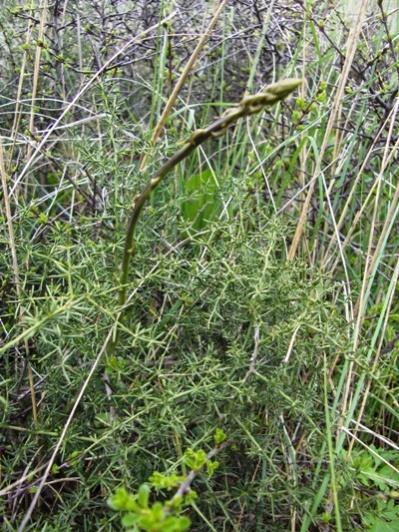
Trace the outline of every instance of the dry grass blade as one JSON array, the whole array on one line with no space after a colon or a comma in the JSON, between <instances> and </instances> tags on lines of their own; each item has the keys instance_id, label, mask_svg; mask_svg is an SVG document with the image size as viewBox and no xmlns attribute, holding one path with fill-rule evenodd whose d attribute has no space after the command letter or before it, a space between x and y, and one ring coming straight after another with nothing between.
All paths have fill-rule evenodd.
<instances>
[{"instance_id":1,"label":"dry grass blade","mask_svg":"<svg viewBox=\"0 0 399 532\"><path fill-rule=\"evenodd\" d=\"M320 2L197 0L59 2L6 0L0 12L0 183L1 239L5 252L0 255L0 341L1 519L6 530L107 530L134 520L133 527L162 530L160 518L196 530L385 530L397 512L392 492L399 484L397 369L399 352L398 251L399 188L397 179L399 96L399 58L396 10L391 0ZM299 83L296 79L269 85L277 79L306 74L306 81L292 98L282 101ZM189 496L193 487L199 496L192 506L167 506ZM232 442L214 461L213 450L225 441ZM130 506L111 506L124 491ZM142 525L138 520L150 516L156 523Z\"/></svg>"},{"instance_id":2,"label":"dry grass blade","mask_svg":"<svg viewBox=\"0 0 399 532\"><path fill-rule=\"evenodd\" d=\"M209 36L217 22L222 11L229 0L222 0L216 10L208 26L201 36L195 48L187 62L171 94L170 95L162 113L154 129L151 139L151 143L155 144L160 136L161 132L183 86L190 72L194 66ZM147 158L144 154L140 166L140 170L143 171L145 167Z\"/></svg>"},{"instance_id":3,"label":"dry grass blade","mask_svg":"<svg viewBox=\"0 0 399 532\"><path fill-rule=\"evenodd\" d=\"M307 193L305 201L302 208L288 256L291 260L295 257L305 228L309 209L316 183L316 179L322 171L323 158L325 154L333 127L341 113L342 100L344 95L345 88L352 63L354 59L359 37L361 31L368 5L368 0L363 3L356 20L350 31L346 45L346 56L333 104L326 129L323 141L319 152L310 186Z\"/></svg>"},{"instance_id":4,"label":"dry grass blade","mask_svg":"<svg viewBox=\"0 0 399 532\"><path fill-rule=\"evenodd\" d=\"M57 455L67 432L72 422L78 407L88 385L100 362L108 344L113 334L113 328L111 328L106 338L102 347L99 351L81 388L75 401L65 424L58 439L43 475L37 487L33 498L25 515L18 528L18 532L23 532L30 520L32 514L39 500L43 488L46 483L47 479L54 464Z\"/></svg>"},{"instance_id":5,"label":"dry grass blade","mask_svg":"<svg viewBox=\"0 0 399 532\"><path fill-rule=\"evenodd\" d=\"M39 6L39 9L41 13L35 55L33 74L32 85L31 108L29 122L29 131L32 138L35 138L35 133L34 126L36 102L40 72L40 65L42 50L45 45L44 38L45 40L45 26L47 15L48 6L47 5L47 0L42 0ZM32 151L32 144L28 144L28 148L26 157L29 161Z\"/></svg>"},{"instance_id":6,"label":"dry grass blade","mask_svg":"<svg viewBox=\"0 0 399 532\"><path fill-rule=\"evenodd\" d=\"M19 307L19 319L22 321L24 317L24 308L22 302L22 295L18 260L16 248L16 244L14 231L10 201L8 190L8 183L2 140L0 137L0 173L4 202L4 207L6 215L9 241L9 245L11 253L14 279L16 293L20 302ZM25 338L24 343L26 361L28 372L28 376L32 408L32 414L34 423L37 423L37 408L32 369L29 360L29 347L28 342Z\"/></svg>"},{"instance_id":7,"label":"dry grass blade","mask_svg":"<svg viewBox=\"0 0 399 532\"><path fill-rule=\"evenodd\" d=\"M356 322L354 330L353 343L354 352L358 348L358 344L361 336L361 330L367 304L370 286L369 285L372 280L373 267L377 260L381 259L381 245L385 238L386 232L395 217L395 213L398 196L398 187L396 190L394 201L391 207L380 238L373 252L375 236L375 231L376 223L380 202L380 198L382 179L389 159L391 140L394 130L395 120L399 107L399 100L397 100L394 111L392 115L391 122L385 146L381 168L376 180L376 190L374 200L374 204L373 215L371 221L368 244L368 249L364 269L361 291L355 308L356 316ZM347 411L350 391L352 386L353 373L355 364L352 360L349 367L344 393L341 406L341 414L343 418ZM392 153L396 153L396 144L395 146Z\"/></svg>"},{"instance_id":8,"label":"dry grass blade","mask_svg":"<svg viewBox=\"0 0 399 532\"><path fill-rule=\"evenodd\" d=\"M370 371L371 375L374 375L379 364L382 351L382 347L390 315L390 311L394 302L395 291L393 289L390 294L388 306L386 311L383 325L381 329L380 340L376 349ZM353 432L356 435L361 424L361 421L364 415L372 384L372 378L370 377L365 387L362 400L358 411ZM399 279L399 261L398 259L393 276L393 279ZM355 438L352 438L349 443L349 452L351 452L355 443Z\"/></svg>"}]
</instances>

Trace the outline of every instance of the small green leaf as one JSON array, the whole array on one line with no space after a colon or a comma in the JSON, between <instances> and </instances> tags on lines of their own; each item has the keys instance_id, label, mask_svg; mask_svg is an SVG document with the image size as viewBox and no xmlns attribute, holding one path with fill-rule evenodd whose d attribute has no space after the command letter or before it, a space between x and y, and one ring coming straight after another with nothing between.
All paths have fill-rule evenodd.
<instances>
[{"instance_id":1,"label":"small green leaf","mask_svg":"<svg viewBox=\"0 0 399 532\"><path fill-rule=\"evenodd\" d=\"M46 213L42 212L39 215L38 220L40 224L47 224L48 222L48 215Z\"/></svg>"},{"instance_id":2,"label":"small green leaf","mask_svg":"<svg viewBox=\"0 0 399 532\"><path fill-rule=\"evenodd\" d=\"M140 507L135 500L135 498L132 494L128 493L124 487L119 487L115 492L108 500L108 504L112 509L120 511L139 511Z\"/></svg>"},{"instance_id":3,"label":"small green leaf","mask_svg":"<svg viewBox=\"0 0 399 532\"><path fill-rule=\"evenodd\" d=\"M136 525L139 519L139 516L135 513L128 513L124 515L121 520L123 526L127 528L127 527L131 527Z\"/></svg>"},{"instance_id":4,"label":"small green leaf","mask_svg":"<svg viewBox=\"0 0 399 532\"><path fill-rule=\"evenodd\" d=\"M184 454L183 459L185 464L192 470L197 471L205 465L207 461L207 456L204 450L201 449L195 452L193 449L188 449Z\"/></svg>"},{"instance_id":5,"label":"small green leaf","mask_svg":"<svg viewBox=\"0 0 399 532\"><path fill-rule=\"evenodd\" d=\"M185 476L173 474L174 475L164 475L159 472L154 472L149 479L153 486L158 489L168 489L175 488L185 480Z\"/></svg>"},{"instance_id":6,"label":"small green leaf","mask_svg":"<svg viewBox=\"0 0 399 532\"><path fill-rule=\"evenodd\" d=\"M152 514L159 520L163 518L164 516L164 508L161 502L155 502L151 509Z\"/></svg>"},{"instance_id":7,"label":"small green leaf","mask_svg":"<svg viewBox=\"0 0 399 532\"><path fill-rule=\"evenodd\" d=\"M197 494L194 490L190 489L186 494L184 500L184 504L188 506L191 505L198 499L198 495Z\"/></svg>"},{"instance_id":8,"label":"small green leaf","mask_svg":"<svg viewBox=\"0 0 399 532\"><path fill-rule=\"evenodd\" d=\"M149 485L144 483L140 486L138 490L137 501L140 507L143 508L148 508L148 505L150 493L150 487Z\"/></svg>"},{"instance_id":9,"label":"small green leaf","mask_svg":"<svg viewBox=\"0 0 399 532\"><path fill-rule=\"evenodd\" d=\"M213 476L213 475L219 466L220 465L218 461L208 461L207 464L207 473L209 477Z\"/></svg>"},{"instance_id":10,"label":"small green leaf","mask_svg":"<svg viewBox=\"0 0 399 532\"><path fill-rule=\"evenodd\" d=\"M217 428L215 431L214 437L214 441L217 446L218 446L222 443L227 440L227 436L225 432L221 428Z\"/></svg>"}]
</instances>

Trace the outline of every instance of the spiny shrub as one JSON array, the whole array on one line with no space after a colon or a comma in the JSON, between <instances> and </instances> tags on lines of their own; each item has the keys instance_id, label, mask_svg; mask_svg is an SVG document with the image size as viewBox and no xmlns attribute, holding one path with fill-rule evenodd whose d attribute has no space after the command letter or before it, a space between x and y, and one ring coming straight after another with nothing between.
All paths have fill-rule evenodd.
<instances>
[{"instance_id":1,"label":"spiny shrub","mask_svg":"<svg viewBox=\"0 0 399 532\"><path fill-rule=\"evenodd\" d=\"M281 527L296 509L299 518L304 510L304 501L314 493L313 478L317 455L324 440L323 359L329 364L346 349L346 327L338 312L336 287L315 269L285 259L285 238L290 228L261 209L251 219L253 207L244 205L229 221L215 221L209 230L178 241L179 221L167 224L155 237L151 223L142 225L137 249L141 259L133 264L130 286L136 297L126 311L116 354L103 359L112 392L109 401L105 394L101 368L91 383L78 410L50 479L59 483L57 500L50 488L43 491L43 505L36 517L36 527L45 523L90 530L93 524L85 513L95 511L97 524L115 522L104 501L121 484L133 492L156 471L173 472L182 459L185 448L205 448L216 427L222 427L233 444L223 452L219 467L211 479L200 477L194 481L198 499L190 516L195 530L209 530L209 521L216 530L233 527L252 531L257 526ZM32 356L46 380L45 394L37 389L42 411L36 434L17 433L14 438L24 450L24 456L12 454L14 446L4 448L4 458L14 462L14 467L29 460L41 446L52 447L59 434L51 428L62 425L111 321L107 319L115 297L112 279L111 244L90 239L90 228L74 235L55 227L48 229L41 267L46 269L47 289L28 309L33 323L50 316L46 327L42 327L32 346ZM13 405L4 419L24 415L23 401ZM71 246L71 239L87 240L87 246ZM71 308L55 315L67 299ZM69 286L65 270L73 272ZM50 359L52 371L46 371ZM175 246L165 245L175 239ZM29 489L22 496L30 498ZM110 417L111 405L116 413ZM34 271L29 282L35 282ZM44 508L53 509L50 516ZM41 253L37 243L35 253Z\"/></svg>"}]
</instances>

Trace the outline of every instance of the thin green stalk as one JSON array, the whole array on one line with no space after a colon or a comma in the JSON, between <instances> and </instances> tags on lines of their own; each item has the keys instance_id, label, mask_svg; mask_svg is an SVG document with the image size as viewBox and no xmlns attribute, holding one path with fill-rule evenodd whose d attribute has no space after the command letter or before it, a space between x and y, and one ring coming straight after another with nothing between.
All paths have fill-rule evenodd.
<instances>
[{"instance_id":1,"label":"thin green stalk","mask_svg":"<svg viewBox=\"0 0 399 532\"><path fill-rule=\"evenodd\" d=\"M327 368L326 356L324 354L324 403L325 409L326 431L328 448L329 458L329 464L331 483L331 487L334 506L335 518L335 524L337 532L342 532L341 517L339 508L338 487L335 472L335 457L333 445L332 426L330 416L328 397Z\"/></svg>"},{"instance_id":2,"label":"thin green stalk","mask_svg":"<svg viewBox=\"0 0 399 532\"><path fill-rule=\"evenodd\" d=\"M121 308L125 305L127 297L127 285L130 263L135 251L135 243L134 238L136 226L141 212L146 202L154 191L174 167L190 155L194 150L208 139L218 137L224 134L228 128L239 119L262 111L264 107L273 105L285 98L301 84L302 80L290 78L268 86L263 92L250 96L244 97L239 104L226 111L223 115L206 128L195 130L184 146L168 159L150 179L142 192L135 196L130 212L128 220L121 269L119 294L118 301Z\"/></svg>"},{"instance_id":3,"label":"thin green stalk","mask_svg":"<svg viewBox=\"0 0 399 532\"><path fill-rule=\"evenodd\" d=\"M127 299L127 293L129 269L131 260L135 252L135 231L141 211L154 190L159 186L169 172L178 164L189 156L199 146L209 139L222 136L228 128L240 119L262 111L264 107L274 105L285 98L301 84L302 80L294 78L288 78L268 86L260 93L250 96L245 96L239 103L228 110L206 128L195 130L183 147L164 162L159 170L155 172L142 191L134 197L128 218L121 268L118 298L120 309L116 322L115 335L108 341L107 352L110 356L115 353L118 337L118 327L122 320Z\"/></svg>"}]
</instances>

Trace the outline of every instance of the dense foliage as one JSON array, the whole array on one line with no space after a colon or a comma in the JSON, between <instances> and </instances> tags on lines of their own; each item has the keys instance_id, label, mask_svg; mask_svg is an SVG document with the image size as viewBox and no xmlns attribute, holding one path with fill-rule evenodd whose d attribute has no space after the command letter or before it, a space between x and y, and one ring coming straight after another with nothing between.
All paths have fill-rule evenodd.
<instances>
[{"instance_id":1,"label":"dense foliage","mask_svg":"<svg viewBox=\"0 0 399 532\"><path fill-rule=\"evenodd\" d=\"M213 3L202 0L20 2L5 0L0 11L0 150L1 200L0 312L1 510L4 530L144 530L164 532L183 530L352 530L393 531L399 528L398 381L398 130L399 34L390 2L379 0L358 6L359 15L348 17L340 3L284 0L223 2L207 38L205 33L215 11ZM118 303L119 277L128 215L134 196L142 189L165 158L174 154L197 127L205 127L246 93L259 92L266 83L293 76L306 79L294 96L263 113L240 120L225 136L212 138L177 166L152 195L140 218L122 318ZM174 102L169 100L202 36L203 41ZM165 127L156 128L166 108Z\"/></svg>"}]
</instances>

